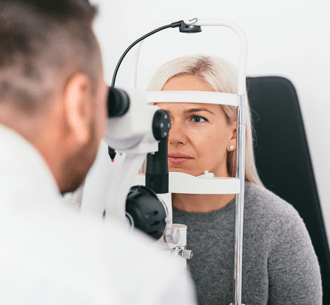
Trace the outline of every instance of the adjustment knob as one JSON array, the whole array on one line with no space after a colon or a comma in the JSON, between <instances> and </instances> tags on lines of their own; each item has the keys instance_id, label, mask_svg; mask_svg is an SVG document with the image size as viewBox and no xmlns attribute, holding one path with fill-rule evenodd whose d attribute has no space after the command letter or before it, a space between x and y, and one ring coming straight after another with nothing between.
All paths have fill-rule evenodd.
<instances>
[{"instance_id":1,"label":"adjustment knob","mask_svg":"<svg viewBox=\"0 0 330 305\"><path fill-rule=\"evenodd\" d=\"M152 125L154 138L158 141L164 140L168 138L169 131L171 126L170 122L169 115L166 111L161 110L157 110L154 115L153 121Z\"/></svg>"},{"instance_id":2,"label":"adjustment knob","mask_svg":"<svg viewBox=\"0 0 330 305\"><path fill-rule=\"evenodd\" d=\"M165 230L164 238L166 243L170 243L177 244L180 240L180 230L177 228L169 228Z\"/></svg>"},{"instance_id":3,"label":"adjustment knob","mask_svg":"<svg viewBox=\"0 0 330 305\"><path fill-rule=\"evenodd\" d=\"M134 224L134 227L149 235L157 240L163 236L164 231L166 227L165 219L167 216L167 212L164 207L163 203L162 203L154 192L146 187L142 186L133 186L130 190L126 200L126 217L129 223Z\"/></svg>"},{"instance_id":4,"label":"adjustment knob","mask_svg":"<svg viewBox=\"0 0 330 305\"><path fill-rule=\"evenodd\" d=\"M184 258L187 259L191 259L193 256L192 250L188 250L184 249L185 250L180 250L178 254Z\"/></svg>"}]
</instances>

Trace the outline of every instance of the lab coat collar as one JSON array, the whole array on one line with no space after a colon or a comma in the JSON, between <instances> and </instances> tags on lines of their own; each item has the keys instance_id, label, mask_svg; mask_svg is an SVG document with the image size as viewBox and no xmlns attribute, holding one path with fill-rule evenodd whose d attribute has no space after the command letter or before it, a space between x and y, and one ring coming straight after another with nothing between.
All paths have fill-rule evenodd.
<instances>
[{"instance_id":1,"label":"lab coat collar","mask_svg":"<svg viewBox=\"0 0 330 305\"><path fill-rule=\"evenodd\" d=\"M43 202L45 205L48 202L55 202L62 201L58 186L48 166L43 158L36 148L16 132L0 124L0 191L1 201L21 203Z\"/></svg>"}]
</instances>

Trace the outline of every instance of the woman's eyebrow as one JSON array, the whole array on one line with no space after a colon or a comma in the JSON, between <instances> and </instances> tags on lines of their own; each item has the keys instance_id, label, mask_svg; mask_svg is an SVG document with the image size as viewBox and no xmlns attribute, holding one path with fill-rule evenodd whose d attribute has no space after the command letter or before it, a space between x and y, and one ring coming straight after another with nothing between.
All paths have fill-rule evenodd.
<instances>
[{"instance_id":1,"label":"woman's eyebrow","mask_svg":"<svg viewBox=\"0 0 330 305\"><path fill-rule=\"evenodd\" d=\"M214 113L209 110L205 108L193 108L186 110L183 112L184 114L189 113L204 111L206 111L214 115L215 115ZM171 115L171 111L167 109L161 109L165 111L170 115Z\"/></svg>"},{"instance_id":2,"label":"woman's eyebrow","mask_svg":"<svg viewBox=\"0 0 330 305\"><path fill-rule=\"evenodd\" d=\"M189 113L196 112L205 111L210 113L214 115L215 115L214 113L209 110L205 108L190 108L192 109L185 110L184 113Z\"/></svg>"}]
</instances>

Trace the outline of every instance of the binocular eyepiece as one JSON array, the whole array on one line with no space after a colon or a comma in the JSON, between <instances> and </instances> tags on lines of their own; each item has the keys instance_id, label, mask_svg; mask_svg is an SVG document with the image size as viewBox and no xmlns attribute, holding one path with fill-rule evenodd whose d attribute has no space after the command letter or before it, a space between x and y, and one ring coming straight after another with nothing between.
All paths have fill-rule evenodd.
<instances>
[{"instance_id":1,"label":"binocular eyepiece","mask_svg":"<svg viewBox=\"0 0 330 305\"><path fill-rule=\"evenodd\" d=\"M109 91L107 104L108 108L108 118L119 117L125 115L129 109L130 105L130 98L128 94L123 90L115 88L110 88L109 86Z\"/></svg>"}]
</instances>

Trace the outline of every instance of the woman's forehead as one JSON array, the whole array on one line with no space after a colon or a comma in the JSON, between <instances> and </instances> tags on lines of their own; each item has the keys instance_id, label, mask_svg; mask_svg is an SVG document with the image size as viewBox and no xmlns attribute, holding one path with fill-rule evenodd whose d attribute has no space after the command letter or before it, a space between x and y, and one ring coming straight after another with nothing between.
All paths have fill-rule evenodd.
<instances>
[{"instance_id":1,"label":"woman's forehead","mask_svg":"<svg viewBox=\"0 0 330 305\"><path fill-rule=\"evenodd\" d=\"M162 89L162 91L211 91L215 91L212 86L207 83L206 81L195 75L179 75L171 78L165 83Z\"/></svg>"}]
</instances>

